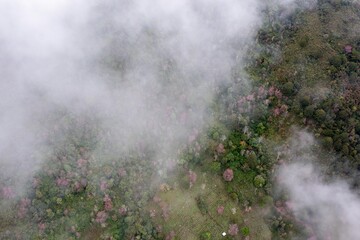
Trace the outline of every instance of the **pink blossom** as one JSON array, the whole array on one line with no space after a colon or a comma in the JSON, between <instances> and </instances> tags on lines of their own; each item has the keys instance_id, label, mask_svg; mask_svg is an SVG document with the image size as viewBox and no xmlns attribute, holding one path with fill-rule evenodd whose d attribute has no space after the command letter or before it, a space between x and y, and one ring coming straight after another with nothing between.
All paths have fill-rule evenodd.
<instances>
[{"instance_id":1,"label":"pink blossom","mask_svg":"<svg viewBox=\"0 0 360 240\"><path fill-rule=\"evenodd\" d=\"M80 182L83 188L84 186L84 189L87 185L87 179L86 178L82 178L80 181Z\"/></svg>"},{"instance_id":2,"label":"pink blossom","mask_svg":"<svg viewBox=\"0 0 360 240\"><path fill-rule=\"evenodd\" d=\"M165 221L167 221L169 217L169 208L168 204L164 202L160 202L159 205L162 210L162 217L163 217Z\"/></svg>"},{"instance_id":3,"label":"pink blossom","mask_svg":"<svg viewBox=\"0 0 360 240\"><path fill-rule=\"evenodd\" d=\"M168 240L173 240L175 237L176 236L175 231L172 231L168 234L167 235L165 239Z\"/></svg>"},{"instance_id":4,"label":"pink blossom","mask_svg":"<svg viewBox=\"0 0 360 240\"><path fill-rule=\"evenodd\" d=\"M153 199L154 202L157 203L161 202L161 198L157 196L154 196Z\"/></svg>"},{"instance_id":5,"label":"pink blossom","mask_svg":"<svg viewBox=\"0 0 360 240\"><path fill-rule=\"evenodd\" d=\"M233 178L233 170L229 168L225 170L223 174L223 177L225 181L231 181Z\"/></svg>"},{"instance_id":6,"label":"pink blossom","mask_svg":"<svg viewBox=\"0 0 360 240\"><path fill-rule=\"evenodd\" d=\"M220 215L222 215L224 211L224 206L219 206L217 209L217 213Z\"/></svg>"},{"instance_id":7,"label":"pink blossom","mask_svg":"<svg viewBox=\"0 0 360 240\"><path fill-rule=\"evenodd\" d=\"M241 107L245 101L245 99L243 98L241 98L237 101L238 107Z\"/></svg>"},{"instance_id":8,"label":"pink blossom","mask_svg":"<svg viewBox=\"0 0 360 240\"><path fill-rule=\"evenodd\" d=\"M275 117L280 115L281 113L280 107L279 109L278 107L274 109L273 114Z\"/></svg>"},{"instance_id":9,"label":"pink blossom","mask_svg":"<svg viewBox=\"0 0 360 240\"><path fill-rule=\"evenodd\" d=\"M56 180L56 184L60 187L64 187L68 186L69 182L67 179L63 178L59 178Z\"/></svg>"},{"instance_id":10,"label":"pink blossom","mask_svg":"<svg viewBox=\"0 0 360 240\"><path fill-rule=\"evenodd\" d=\"M260 86L258 90L258 98L264 98L266 94L265 88L262 86Z\"/></svg>"},{"instance_id":11,"label":"pink blossom","mask_svg":"<svg viewBox=\"0 0 360 240\"><path fill-rule=\"evenodd\" d=\"M18 215L19 218L24 218L28 211L28 207L29 207L31 202L30 199L26 198L22 198L24 199L21 199L17 215Z\"/></svg>"},{"instance_id":12,"label":"pink blossom","mask_svg":"<svg viewBox=\"0 0 360 240\"><path fill-rule=\"evenodd\" d=\"M80 192L82 187L81 183L77 181L76 181L74 185L74 189L76 192Z\"/></svg>"},{"instance_id":13,"label":"pink blossom","mask_svg":"<svg viewBox=\"0 0 360 240\"><path fill-rule=\"evenodd\" d=\"M217 153L221 154L225 153L225 149L223 144L221 142L217 147L216 149Z\"/></svg>"},{"instance_id":14,"label":"pink blossom","mask_svg":"<svg viewBox=\"0 0 360 240\"><path fill-rule=\"evenodd\" d=\"M268 91L269 96L273 96L275 92L275 87L273 86L271 86Z\"/></svg>"},{"instance_id":15,"label":"pink blossom","mask_svg":"<svg viewBox=\"0 0 360 240\"><path fill-rule=\"evenodd\" d=\"M103 199L104 203L104 207L106 211L110 211L112 208L112 201L110 197L106 194L104 198Z\"/></svg>"},{"instance_id":16,"label":"pink blossom","mask_svg":"<svg viewBox=\"0 0 360 240\"><path fill-rule=\"evenodd\" d=\"M78 168L82 168L82 167L86 166L87 160L86 160L82 158L78 159L77 162Z\"/></svg>"},{"instance_id":17,"label":"pink blossom","mask_svg":"<svg viewBox=\"0 0 360 240\"><path fill-rule=\"evenodd\" d=\"M127 208L124 204L119 210L119 214L123 216L127 214Z\"/></svg>"},{"instance_id":18,"label":"pink blossom","mask_svg":"<svg viewBox=\"0 0 360 240\"><path fill-rule=\"evenodd\" d=\"M39 233L41 234L45 231L46 227L45 223L39 223L38 225Z\"/></svg>"},{"instance_id":19,"label":"pink blossom","mask_svg":"<svg viewBox=\"0 0 360 240\"><path fill-rule=\"evenodd\" d=\"M15 197L15 194L12 188L10 187L3 187L2 189L2 193L3 197L7 199L11 199Z\"/></svg>"},{"instance_id":20,"label":"pink blossom","mask_svg":"<svg viewBox=\"0 0 360 240\"><path fill-rule=\"evenodd\" d=\"M33 189L34 188L35 188L39 186L40 182L41 181L37 178L34 178L32 182Z\"/></svg>"},{"instance_id":21,"label":"pink blossom","mask_svg":"<svg viewBox=\"0 0 360 240\"><path fill-rule=\"evenodd\" d=\"M119 168L118 170L118 174L120 177L124 177L127 176L127 173L125 169L123 168Z\"/></svg>"},{"instance_id":22,"label":"pink blossom","mask_svg":"<svg viewBox=\"0 0 360 240\"><path fill-rule=\"evenodd\" d=\"M250 94L246 96L246 100L251 102L252 101L256 100L255 99L254 94Z\"/></svg>"},{"instance_id":23,"label":"pink blossom","mask_svg":"<svg viewBox=\"0 0 360 240\"><path fill-rule=\"evenodd\" d=\"M238 230L238 225L236 224L231 224L229 225L229 229L228 231L229 235L234 236L236 236L238 234L239 228Z\"/></svg>"},{"instance_id":24,"label":"pink blossom","mask_svg":"<svg viewBox=\"0 0 360 240\"><path fill-rule=\"evenodd\" d=\"M190 184L190 188L194 185L197 179L197 174L194 172L190 170L189 171L188 176Z\"/></svg>"},{"instance_id":25,"label":"pink blossom","mask_svg":"<svg viewBox=\"0 0 360 240\"><path fill-rule=\"evenodd\" d=\"M156 227L156 231L159 233L161 233L163 228L161 225L157 225Z\"/></svg>"},{"instance_id":26,"label":"pink blossom","mask_svg":"<svg viewBox=\"0 0 360 240\"><path fill-rule=\"evenodd\" d=\"M350 45L346 45L344 48L345 53L352 53L353 47Z\"/></svg>"},{"instance_id":27,"label":"pink blossom","mask_svg":"<svg viewBox=\"0 0 360 240\"><path fill-rule=\"evenodd\" d=\"M288 107L288 106L284 104L282 105L281 105L280 109L282 113L287 113Z\"/></svg>"},{"instance_id":28,"label":"pink blossom","mask_svg":"<svg viewBox=\"0 0 360 240\"><path fill-rule=\"evenodd\" d=\"M282 97L282 94L280 90L278 89L276 89L275 92L275 96L279 99L283 98Z\"/></svg>"},{"instance_id":29,"label":"pink blossom","mask_svg":"<svg viewBox=\"0 0 360 240\"><path fill-rule=\"evenodd\" d=\"M100 184L100 189L103 193L108 187L107 182L105 181L101 181Z\"/></svg>"},{"instance_id":30,"label":"pink blossom","mask_svg":"<svg viewBox=\"0 0 360 240\"><path fill-rule=\"evenodd\" d=\"M150 217L152 218L156 216L156 211L157 210L153 209L151 210L150 211Z\"/></svg>"},{"instance_id":31,"label":"pink blossom","mask_svg":"<svg viewBox=\"0 0 360 240\"><path fill-rule=\"evenodd\" d=\"M99 212L98 212L96 216L96 220L95 220L96 222L101 224L104 223L105 223L106 219L107 221L108 215L105 211L101 211Z\"/></svg>"}]
</instances>

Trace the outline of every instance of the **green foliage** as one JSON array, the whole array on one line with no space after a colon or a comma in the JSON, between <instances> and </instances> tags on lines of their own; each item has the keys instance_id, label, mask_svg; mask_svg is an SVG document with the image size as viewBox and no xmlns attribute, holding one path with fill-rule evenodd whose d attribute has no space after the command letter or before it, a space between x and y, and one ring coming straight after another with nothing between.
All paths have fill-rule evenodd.
<instances>
[{"instance_id":1,"label":"green foliage","mask_svg":"<svg viewBox=\"0 0 360 240\"><path fill-rule=\"evenodd\" d=\"M315 119L319 121L320 122L322 122L324 119L325 121L326 113L323 109L317 109L315 112Z\"/></svg>"},{"instance_id":2,"label":"green foliage","mask_svg":"<svg viewBox=\"0 0 360 240\"><path fill-rule=\"evenodd\" d=\"M282 88L282 92L287 96L289 96L293 94L294 92L294 84L292 82L288 82L284 84Z\"/></svg>"},{"instance_id":3,"label":"green foliage","mask_svg":"<svg viewBox=\"0 0 360 240\"><path fill-rule=\"evenodd\" d=\"M196 200L197 206L200 211L203 215L206 215L208 212L208 205L206 203L204 198L200 195L198 196L197 196L195 200Z\"/></svg>"},{"instance_id":4,"label":"green foliage","mask_svg":"<svg viewBox=\"0 0 360 240\"><path fill-rule=\"evenodd\" d=\"M307 106L304 110L304 115L305 117L309 117L309 118L313 117L314 112L315 110L315 106L313 105L309 105L311 106Z\"/></svg>"},{"instance_id":5,"label":"green foliage","mask_svg":"<svg viewBox=\"0 0 360 240\"><path fill-rule=\"evenodd\" d=\"M211 233L207 231L206 232L202 232L200 235L200 240L209 240L213 239Z\"/></svg>"},{"instance_id":6,"label":"green foliage","mask_svg":"<svg viewBox=\"0 0 360 240\"><path fill-rule=\"evenodd\" d=\"M304 97L303 95L300 99L300 103L302 107L306 107L310 105L311 104L311 100L310 96L306 95Z\"/></svg>"},{"instance_id":7,"label":"green foliage","mask_svg":"<svg viewBox=\"0 0 360 240\"><path fill-rule=\"evenodd\" d=\"M240 229L242 235L244 236L248 236L250 234L250 230L249 227L245 226L246 227L242 227L241 230Z\"/></svg>"},{"instance_id":8,"label":"green foliage","mask_svg":"<svg viewBox=\"0 0 360 240\"><path fill-rule=\"evenodd\" d=\"M212 162L209 164L209 170L214 173L216 173L220 172L221 168L221 163L216 161Z\"/></svg>"},{"instance_id":9,"label":"green foliage","mask_svg":"<svg viewBox=\"0 0 360 240\"><path fill-rule=\"evenodd\" d=\"M323 141L323 145L328 149L331 149L333 146L333 139L330 137L324 137L322 143Z\"/></svg>"},{"instance_id":10,"label":"green foliage","mask_svg":"<svg viewBox=\"0 0 360 240\"><path fill-rule=\"evenodd\" d=\"M346 57L343 55L336 55L329 58L329 63L336 68L339 69L346 63Z\"/></svg>"},{"instance_id":11,"label":"green foliage","mask_svg":"<svg viewBox=\"0 0 360 240\"><path fill-rule=\"evenodd\" d=\"M260 188L261 188L265 186L266 182L265 178L261 175L257 175L254 179L254 183L255 187Z\"/></svg>"},{"instance_id":12,"label":"green foliage","mask_svg":"<svg viewBox=\"0 0 360 240\"><path fill-rule=\"evenodd\" d=\"M264 123L262 122L260 122L256 127L255 131L258 135L262 135L266 130L266 127Z\"/></svg>"},{"instance_id":13,"label":"green foliage","mask_svg":"<svg viewBox=\"0 0 360 240\"><path fill-rule=\"evenodd\" d=\"M300 38L298 42L298 43L301 48L304 48L309 44L310 38L306 35L301 37Z\"/></svg>"}]
</instances>

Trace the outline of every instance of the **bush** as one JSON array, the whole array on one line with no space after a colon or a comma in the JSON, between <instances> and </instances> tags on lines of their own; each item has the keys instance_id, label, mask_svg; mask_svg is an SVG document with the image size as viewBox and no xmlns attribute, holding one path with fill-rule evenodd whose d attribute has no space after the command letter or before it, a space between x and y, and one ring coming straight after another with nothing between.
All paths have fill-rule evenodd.
<instances>
[{"instance_id":1,"label":"bush","mask_svg":"<svg viewBox=\"0 0 360 240\"><path fill-rule=\"evenodd\" d=\"M309 52L309 57L315 60L317 60L323 56L323 52L320 50L313 50Z\"/></svg>"},{"instance_id":2,"label":"bush","mask_svg":"<svg viewBox=\"0 0 360 240\"><path fill-rule=\"evenodd\" d=\"M333 143L333 139L330 137L324 137L322 143L323 141L323 145L328 149L330 149L332 147Z\"/></svg>"},{"instance_id":3,"label":"bush","mask_svg":"<svg viewBox=\"0 0 360 240\"><path fill-rule=\"evenodd\" d=\"M231 192L229 195L229 197L237 203L239 199L238 200L238 196L235 192Z\"/></svg>"},{"instance_id":4,"label":"bush","mask_svg":"<svg viewBox=\"0 0 360 240\"><path fill-rule=\"evenodd\" d=\"M315 110L315 106L313 105L309 105L311 106L307 106L304 110L304 116L307 117L313 117L314 112Z\"/></svg>"},{"instance_id":5,"label":"bush","mask_svg":"<svg viewBox=\"0 0 360 240\"><path fill-rule=\"evenodd\" d=\"M347 120L347 119L349 116L346 110L341 110L340 112L339 110L338 117L343 120Z\"/></svg>"},{"instance_id":6,"label":"bush","mask_svg":"<svg viewBox=\"0 0 360 240\"><path fill-rule=\"evenodd\" d=\"M300 99L300 103L302 107L306 107L310 105L311 103L311 98L308 96L302 96Z\"/></svg>"},{"instance_id":7,"label":"bush","mask_svg":"<svg viewBox=\"0 0 360 240\"><path fill-rule=\"evenodd\" d=\"M342 55L335 55L337 56L333 56L329 59L329 63L333 66L338 69L346 62L346 57Z\"/></svg>"},{"instance_id":8,"label":"bush","mask_svg":"<svg viewBox=\"0 0 360 240\"><path fill-rule=\"evenodd\" d=\"M292 82L288 82L284 84L282 88L283 93L287 96L289 96L293 94L294 90L294 84Z\"/></svg>"},{"instance_id":9,"label":"bush","mask_svg":"<svg viewBox=\"0 0 360 240\"><path fill-rule=\"evenodd\" d=\"M223 177L225 181L230 181L232 180L234 176L233 171L233 170L229 168L225 170L223 174Z\"/></svg>"},{"instance_id":10,"label":"bush","mask_svg":"<svg viewBox=\"0 0 360 240\"><path fill-rule=\"evenodd\" d=\"M298 43L301 48L305 48L309 43L309 39L310 40L308 36L302 36L299 41Z\"/></svg>"},{"instance_id":11,"label":"bush","mask_svg":"<svg viewBox=\"0 0 360 240\"><path fill-rule=\"evenodd\" d=\"M212 238L212 236L210 232L206 231L206 232L201 233L200 238L200 240L211 240Z\"/></svg>"},{"instance_id":12,"label":"bush","mask_svg":"<svg viewBox=\"0 0 360 240\"><path fill-rule=\"evenodd\" d=\"M316 120L318 120L320 122L324 120L325 120L326 114L326 113L323 109L319 109L315 111L315 116Z\"/></svg>"},{"instance_id":13,"label":"bush","mask_svg":"<svg viewBox=\"0 0 360 240\"><path fill-rule=\"evenodd\" d=\"M351 61L356 62L360 62L360 52L355 50L353 50L351 54Z\"/></svg>"},{"instance_id":14,"label":"bush","mask_svg":"<svg viewBox=\"0 0 360 240\"><path fill-rule=\"evenodd\" d=\"M220 171L221 167L221 166L220 162L211 162L209 167L211 172L218 173Z\"/></svg>"},{"instance_id":15,"label":"bush","mask_svg":"<svg viewBox=\"0 0 360 240\"><path fill-rule=\"evenodd\" d=\"M243 236L248 236L250 234L250 230L249 227L246 226L241 228L241 232Z\"/></svg>"},{"instance_id":16,"label":"bush","mask_svg":"<svg viewBox=\"0 0 360 240\"><path fill-rule=\"evenodd\" d=\"M266 181L263 176L259 175L257 175L254 179L254 183L255 187L260 188L264 187L266 182Z\"/></svg>"},{"instance_id":17,"label":"bush","mask_svg":"<svg viewBox=\"0 0 360 240\"><path fill-rule=\"evenodd\" d=\"M196 196L196 200L195 198L198 207L201 213L202 214L204 215L208 213L208 207L205 201L202 196L198 196L197 198Z\"/></svg>"}]
</instances>

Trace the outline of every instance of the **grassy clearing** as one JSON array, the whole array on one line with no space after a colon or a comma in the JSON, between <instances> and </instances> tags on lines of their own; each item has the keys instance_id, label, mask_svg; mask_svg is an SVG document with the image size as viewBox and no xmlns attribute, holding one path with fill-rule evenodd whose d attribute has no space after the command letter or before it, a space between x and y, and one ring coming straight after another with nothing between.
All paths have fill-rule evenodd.
<instances>
[{"instance_id":1,"label":"grassy clearing","mask_svg":"<svg viewBox=\"0 0 360 240\"><path fill-rule=\"evenodd\" d=\"M157 214L153 219L156 224L161 225L165 234L171 231L175 231L177 239L199 239L200 234L204 232L209 232L213 239L227 239L222 236L222 232L228 232L229 224L238 224L240 230L244 226L250 227L250 235L251 239L271 239L271 234L266 224L262 219L262 215L265 210L258 206L253 207L251 212L245 212L240 202L238 203L231 199L226 190L226 184L221 177L207 173L196 171L197 175L197 181L191 189L186 182L185 173L179 175L171 185L172 189L165 192L158 191L157 196L168 205L170 214L166 222L161 215L161 210L158 203L152 202L148 207L149 210L155 210ZM207 213L203 214L199 208L195 198L201 196L207 209ZM219 214L216 209L220 206L224 206L224 210L223 214ZM242 239L243 237L239 230L239 235L228 239ZM239 190L250 190L245 187L239 187ZM238 186L243 183L237 182ZM247 180L244 184L249 184ZM244 192L245 196L249 193Z\"/></svg>"}]
</instances>

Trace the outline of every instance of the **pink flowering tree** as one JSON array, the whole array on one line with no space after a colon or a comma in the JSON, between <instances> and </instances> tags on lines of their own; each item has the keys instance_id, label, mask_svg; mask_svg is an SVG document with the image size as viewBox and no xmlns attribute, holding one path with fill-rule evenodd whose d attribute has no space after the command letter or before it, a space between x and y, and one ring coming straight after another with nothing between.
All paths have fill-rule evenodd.
<instances>
[{"instance_id":1,"label":"pink flowering tree","mask_svg":"<svg viewBox=\"0 0 360 240\"><path fill-rule=\"evenodd\" d=\"M108 211L112 210L112 201L110 197L108 197L110 196L106 194L104 198L103 199L104 203L104 207L106 211Z\"/></svg>"},{"instance_id":2,"label":"pink flowering tree","mask_svg":"<svg viewBox=\"0 0 360 240\"><path fill-rule=\"evenodd\" d=\"M96 218L95 220L97 223L104 224L106 221L108 217L108 214L104 211L100 211L96 214Z\"/></svg>"},{"instance_id":3,"label":"pink flowering tree","mask_svg":"<svg viewBox=\"0 0 360 240\"><path fill-rule=\"evenodd\" d=\"M225 148L223 144L221 143L217 146L216 151L218 154L222 154L225 153Z\"/></svg>"},{"instance_id":4,"label":"pink flowering tree","mask_svg":"<svg viewBox=\"0 0 360 240\"><path fill-rule=\"evenodd\" d=\"M194 172L190 170L189 171L188 176L189 180L190 188L194 185L197 179L197 174Z\"/></svg>"},{"instance_id":5,"label":"pink flowering tree","mask_svg":"<svg viewBox=\"0 0 360 240\"><path fill-rule=\"evenodd\" d=\"M225 170L223 174L223 177L225 181L232 181L233 177L233 170L229 168Z\"/></svg>"},{"instance_id":6,"label":"pink flowering tree","mask_svg":"<svg viewBox=\"0 0 360 240\"><path fill-rule=\"evenodd\" d=\"M230 224L229 227L228 234L232 236L236 236L238 233L239 229L237 224Z\"/></svg>"},{"instance_id":7,"label":"pink flowering tree","mask_svg":"<svg viewBox=\"0 0 360 240\"><path fill-rule=\"evenodd\" d=\"M224 206L218 206L217 211L218 214L221 215L223 214L224 210Z\"/></svg>"}]
</instances>

